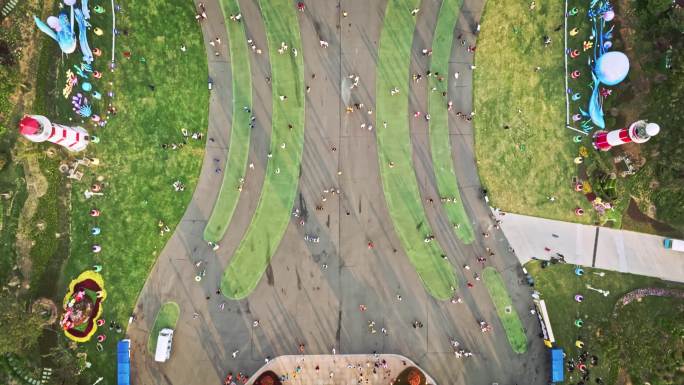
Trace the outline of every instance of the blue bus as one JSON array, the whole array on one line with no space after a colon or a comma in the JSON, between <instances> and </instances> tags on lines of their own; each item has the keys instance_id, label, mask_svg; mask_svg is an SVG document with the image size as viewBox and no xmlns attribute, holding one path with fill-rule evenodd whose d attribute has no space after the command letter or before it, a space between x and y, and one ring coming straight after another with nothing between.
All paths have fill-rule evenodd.
<instances>
[{"instance_id":1,"label":"blue bus","mask_svg":"<svg viewBox=\"0 0 684 385\"><path fill-rule=\"evenodd\" d=\"M550 349L551 357L551 382L555 383L564 382L564 354L563 349L559 348Z\"/></svg>"},{"instance_id":2,"label":"blue bus","mask_svg":"<svg viewBox=\"0 0 684 385\"><path fill-rule=\"evenodd\" d=\"M130 339L125 339L118 342L117 347L117 377L118 385L130 385Z\"/></svg>"}]
</instances>

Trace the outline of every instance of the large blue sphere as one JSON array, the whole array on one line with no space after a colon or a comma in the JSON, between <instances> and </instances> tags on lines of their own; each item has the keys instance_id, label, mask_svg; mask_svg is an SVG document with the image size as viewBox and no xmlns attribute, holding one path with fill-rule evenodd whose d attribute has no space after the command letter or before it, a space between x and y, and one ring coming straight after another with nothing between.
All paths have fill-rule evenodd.
<instances>
[{"instance_id":1,"label":"large blue sphere","mask_svg":"<svg viewBox=\"0 0 684 385\"><path fill-rule=\"evenodd\" d=\"M623 81L629 72L629 59L623 52L613 51L603 54L597 61L595 67L595 73L600 82L610 86L615 85Z\"/></svg>"}]
</instances>

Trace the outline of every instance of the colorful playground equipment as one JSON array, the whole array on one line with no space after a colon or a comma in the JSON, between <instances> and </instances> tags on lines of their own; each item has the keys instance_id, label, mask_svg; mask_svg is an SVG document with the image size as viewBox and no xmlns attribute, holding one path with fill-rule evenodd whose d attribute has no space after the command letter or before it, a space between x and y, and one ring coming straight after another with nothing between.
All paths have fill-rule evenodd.
<instances>
[{"instance_id":1,"label":"colorful playground equipment","mask_svg":"<svg viewBox=\"0 0 684 385\"><path fill-rule=\"evenodd\" d=\"M68 69L67 74L67 79L63 94L65 98L69 97L72 91L79 84L79 77L82 82L80 88L85 92L92 92L98 100L102 95L95 90L93 84L86 81L93 70L91 65L96 56L100 56L103 52L99 49L91 50L88 39L88 30L91 26L89 21L90 15L88 0L81 0L79 8L76 0L59 0L67 7L57 16L51 16L44 22L34 15L35 23L39 29L57 42L61 50L65 54L73 53L78 45L82 54L82 61L80 65L74 65L75 75ZM75 106L74 112L81 117L89 117L92 113L92 107L86 103L87 99L80 96L85 102L81 105ZM92 31L97 34L103 34L102 29L96 27ZM102 77L102 73L95 71L94 77L98 79ZM75 24L78 24L78 41L76 35ZM105 10L100 6L101 11Z\"/></svg>"},{"instance_id":2,"label":"colorful playground equipment","mask_svg":"<svg viewBox=\"0 0 684 385\"><path fill-rule=\"evenodd\" d=\"M58 17L53 16L47 17L47 24L42 21L36 16L34 16L34 21L39 29L57 42L62 52L66 54L69 54L74 52L76 48L76 41L73 26L73 21L70 23L66 12L62 12Z\"/></svg>"},{"instance_id":3,"label":"colorful playground equipment","mask_svg":"<svg viewBox=\"0 0 684 385\"><path fill-rule=\"evenodd\" d=\"M51 16L47 18L46 23L34 15L34 21L39 29L57 42L62 52L66 54L74 53L77 45L74 24L74 17L79 28L79 43L84 62L91 63L93 60L93 55L89 47L87 36L87 29L90 25L87 21L90 17L87 0L82 0L80 9L74 7L76 4L76 0L64 0L64 4L69 7L70 11L68 15L66 10L60 13L59 16Z\"/></svg>"},{"instance_id":4,"label":"colorful playground equipment","mask_svg":"<svg viewBox=\"0 0 684 385\"><path fill-rule=\"evenodd\" d=\"M91 26L86 20L86 18L83 13L79 8L74 11L79 28L79 44L83 57L83 61L90 64L94 58L87 39L87 27ZM84 5L85 5L86 1L83 1Z\"/></svg>"},{"instance_id":5,"label":"colorful playground equipment","mask_svg":"<svg viewBox=\"0 0 684 385\"><path fill-rule=\"evenodd\" d=\"M605 129L605 124L603 108L603 100L606 96L601 91L601 84L612 86L617 85L625 79L629 71L630 65L628 57L620 51L607 52L612 46L612 37L613 26L608 24L615 16L612 6L608 0L593 0L586 15L592 20L592 28L589 38L582 43L582 50L589 53L589 64L592 71L592 93L588 103L588 110L579 109L582 116L589 119L582 127L586 131L591 130L591 124L601 129ZM568 49L568 53L572 59L580 56L580 51L576 49L572 50ZM570 31L572 37L579 32L574 28ZM574 76L575 72L570 76L576 80L580 75ZM573 97L574 102L580 99Z\"/></svg>"}]
</instances>

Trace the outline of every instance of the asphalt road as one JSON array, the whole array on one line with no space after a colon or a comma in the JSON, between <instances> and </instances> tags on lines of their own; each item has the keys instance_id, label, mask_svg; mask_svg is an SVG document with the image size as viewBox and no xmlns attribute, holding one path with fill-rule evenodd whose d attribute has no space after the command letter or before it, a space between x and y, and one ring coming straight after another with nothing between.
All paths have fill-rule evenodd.
<instances>
[{"instance_id":1,"label":"asphalt road","mask_svg":"<svg viewBox=\"0 0 684 385\"><path fill-rule=\"evenodd\" d=\"M254 373L264 362L264 358L297 353L299 344L305 344L307 354L355 354L382 353L401 354L415 361L440 384L546 384L548 362L536 321L528 312L531 306L530 289L524 285L517 257L506 252L508 244L501 232L493 229L488 209L480 195L480 185L473 152L473 136L471 124L450 115L451 142L463 200L478 237L472 245L464 245L455 237L440 205L425 207L431 226L457 272L461 286L457 289L465 303L438 302L427 294L395 235L381 188L374 131L359 128L362 122L376 124L368 113L344 113L346 105L357 102L375 106L375 65L386 0L310 1L299 18L304 50L305 78L311 89L306 101L305 140L299 198L295 204L307 217L302 228L293 219L262 281L247 299L233 302L216 293L224 269L249 224L263 179L270 131L271 90L265 80L270 68L267 54L251 56L257 126L252 135L250 158L256 168L248 176L232 221L217 253L210 250L202 239L203 229L214 203L222 179L214 173L213 158L225 159L231 119L230 63L227 59L227 37L217 0L204 1L209 18L202 25L214 86L210 102L209 140L199 183L187 212L154 267L136 305L137 320L127 330L133 344L133 384L218 384L228 371ZM474 257L485 254L484 247L491 247L497 254L486 262L501 271L528 334L528 353L519 355L512 352L484 285L472 279L472 271L481 270ZM160 304L172 300L182 307L170 362L157 364L146 350L147 338ZM461 112L470 112L472 92L470 65L472 58L455 38L449 77L450 98ZM413 123L411 131L417 177L423 197L436 197L426 125ZM440 1L423 0L415 33L412 72L426 72L428 63L419 51L431 41ZM240 0L247 35L267 53L265 33L256 1ZM474 31L483 7L483 0L465 1L455 33L474 45ZM411 87L410 109L425 111L428 91L424 84ZM470 360L458 360L452 353L449 338L455 338L476 355ZM340 188L341 195L328 195L322 211L314 210L326 188ZM351 72L360 76L360 86L349 94L345 81ZM494 325L494 333L482 334L476 322L483 318ZM208 41L221 36L220 57L216 57ZM370 320L389 331L387 335L367 331ZM305 243L303 234L319 234L320 244ZM198 284L193 277L204 268L207 274ZM319 47L319 38L330 42L327 49ZM414 320L422 321L423 328L412 328ZM476 284L471 290L464 286L468 279ZM376 246L370 251L366 245L370 238ZM467 263L474 267L470 272L460 268ZM461 72L458 80L453 79L453 71ZM261 326L251 327L256 318Z\"/></svg>"}]
</instances>

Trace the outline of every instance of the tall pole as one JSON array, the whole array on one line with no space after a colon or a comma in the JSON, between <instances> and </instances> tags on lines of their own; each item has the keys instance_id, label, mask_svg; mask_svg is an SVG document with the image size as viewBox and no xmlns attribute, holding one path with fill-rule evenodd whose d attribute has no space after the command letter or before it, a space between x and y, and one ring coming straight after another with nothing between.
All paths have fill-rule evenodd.
<instances>
[{"instance_id":1,"label":"tall pole","mask_svg":"<svg viewBox=\"0 0 684 385\"><path fill-rule=\"evenodd\" d=\"M115 17L116 12L115 7L114 0L111 0L112 18L112 40L111 59L111 63L115 63L115 45L116 35L114 31L116 28L116 15Z\"/></svg>"}]
</instances>

